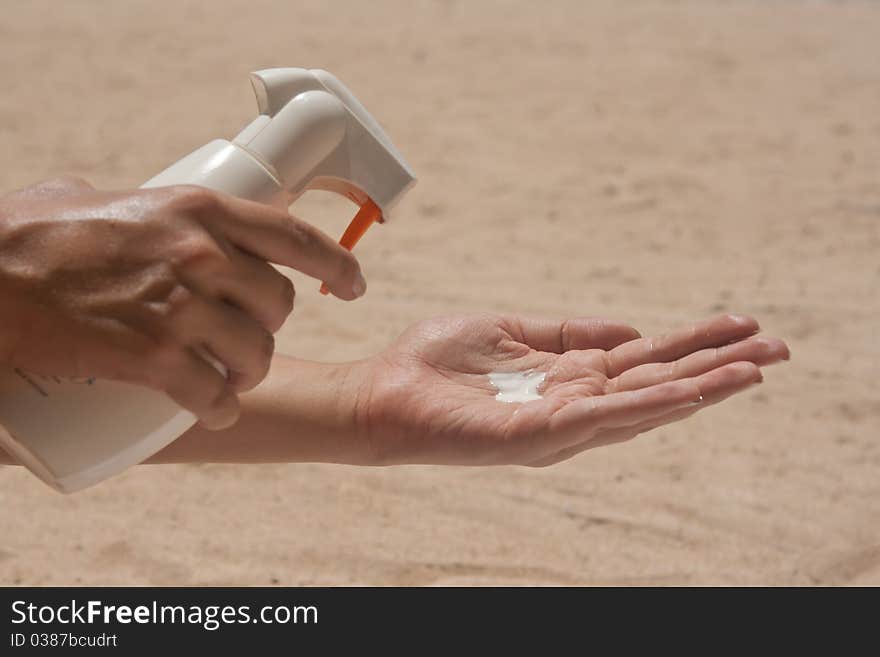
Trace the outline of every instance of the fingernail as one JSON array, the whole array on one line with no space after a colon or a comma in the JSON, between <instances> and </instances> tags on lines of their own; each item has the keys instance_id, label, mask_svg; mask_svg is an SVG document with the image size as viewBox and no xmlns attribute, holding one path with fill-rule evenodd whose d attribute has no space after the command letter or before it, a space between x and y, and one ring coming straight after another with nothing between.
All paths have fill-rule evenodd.
<instances>
[{"instance_id":1,"label":"fingernail","mask_svg":"<svg viewBox=\"0 0 880 657\"><path fill-rule=\"evenodd\" d=\"M702 403L703 399L702 394L699 399L695 401L690 402L685 406L688 407L696 406Z\"/></svg>"},{"instance_id":2,"label":"fingernail","mask_svg":"<svg viewBox=\"0 0 880 657\"><path fill-rule=\"evenodd\" d=\"M759 323L754 318L747 315L737 314L731 313L729 316L733 322L741 326L743 326L754 323L754 327L751 334L752 335L759 333L761 329Z\"/></svg>"},{"instance_id":3,"label":"fingernail","mask_svg":"<svg viewBox=\"0 0 880 657\"><path fill-rule=\"evenodd\" d=\"M352 291L355 297L359 297L363 296L366 291L366 281L361 272L359 272L352 285Z\"/></svg>"}]
</instances>

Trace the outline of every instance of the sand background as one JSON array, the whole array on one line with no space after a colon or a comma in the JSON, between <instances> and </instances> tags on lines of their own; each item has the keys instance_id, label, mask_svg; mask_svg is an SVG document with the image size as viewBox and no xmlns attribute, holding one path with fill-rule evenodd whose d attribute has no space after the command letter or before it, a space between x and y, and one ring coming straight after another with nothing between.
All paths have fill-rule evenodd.
<instances>
[{"instance_id":1,"label":"sand background","mask_svg":"<svg viewBox=\"0 0 880 657\"><path fill-rule=\"evenodd\" d=\"M4 2L0 25L0 189L8 190L63 171L85 176L103 188L133 187L212 137L233 136L256 112L246 73L270 65L321 66L339 75L381 121L422 179L391 224L369 233L358 250L371 288L367 297L351 305L318 296L313 283L298 276L298 308L279 336L282 351L315 359L343 360L375 353L418 318L459 311L511 311L552 316L597 315L621 318L650 333L723 310L751 313L792 347L793 361L768 372L765 385L685 422L549 469L357 468L321 465L140 467L84 493L63 498L17 467L0 471L0 584L880 584L880 396L877 391L880 248L880 4L865 2L335 2L49 2ZM336 236L352 214L347 202L314 195L297 204L297 211Z\"/></svg>"}]
</instances>

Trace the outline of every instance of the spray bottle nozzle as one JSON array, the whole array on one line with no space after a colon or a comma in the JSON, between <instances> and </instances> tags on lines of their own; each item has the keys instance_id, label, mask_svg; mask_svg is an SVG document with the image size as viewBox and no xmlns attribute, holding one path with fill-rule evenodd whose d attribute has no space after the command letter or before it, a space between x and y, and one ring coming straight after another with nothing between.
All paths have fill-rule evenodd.
<instances>
[{"instance_id":1,"label":"spray bottle nozzle","mask_svg":"<svg viewBox=\"0 0 880 657\"><path fill-rule=\"evenodd\" d=\"M235 138L234 143L247 150L270 170L288 192L291 203L307 189L320 189L340 193L361 206L339 243L350 250L373 223L385 221L395 204L416 181L415 175L378 123L342 83L326 71L285 68L262 70L251 75L261 114Z\"/></svg>"}]
</instances>

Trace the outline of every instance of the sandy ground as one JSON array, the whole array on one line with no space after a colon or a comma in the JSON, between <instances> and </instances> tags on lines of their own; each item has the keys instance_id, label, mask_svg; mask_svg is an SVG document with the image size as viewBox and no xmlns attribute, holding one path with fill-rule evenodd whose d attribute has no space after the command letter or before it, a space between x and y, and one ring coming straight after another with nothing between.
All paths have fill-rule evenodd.
<instances>
[{"instance_id":1,"label":"sandy ground","mask_svg":"<svg viewBox=\"0 0 880 657\"><path fill-rule=\"evenodd\" d=\"M392 224L370 233L358 249L371 287L367 298L350 305L321 297L300 277L298 310L281 332L280 347L290 354L336 361L372 354L416 319L458 311L516 311L553 316L600 315L624 319L648 333L725 309L751 313L792 345L793 361L768 372L765 385L685 422L549 469L357 468L317 465L140 467L85 493L60 497L19 468L0 471L0 584L880 584L880 397L877 384L880 259L880 5L866 2L348 2L107 2L9 2L0 19L0 189L10 189L58 172L78 172L104 187L134 187L184 153L213 137L233 135L255 113L246 73L270 65L322 66L346 81L385 125L422 179ZM296 210L336 235L352 213L346 202L316 196L303 199Z\"/></svg>"}]
</instances>

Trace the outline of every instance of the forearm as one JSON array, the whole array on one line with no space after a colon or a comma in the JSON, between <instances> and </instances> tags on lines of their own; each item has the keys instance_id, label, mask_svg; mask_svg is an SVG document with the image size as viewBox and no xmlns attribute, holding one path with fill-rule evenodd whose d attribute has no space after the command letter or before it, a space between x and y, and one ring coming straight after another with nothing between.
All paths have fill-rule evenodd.
<instances>
[{"instance_id":1,"label":"forearm","mask_svg":"<svg viewBox=\"0 0 880 657\"><path fill-rule=\"evenodd\" d=\"M326 462L364 464L369 462L368 450L358 434L356 416L357 400L367 369L367 362L336 364L317 363L284 356L275 356L269 375L259 386L241 397L241 418L233 427L219 431L209 431L197 425L150 459L150 463L209 462L251 463L270 462Z\"/></svg>"},{"instance_id":2,"label":"forearm","mask_svg":"<svg viewBox=\"0 0 880 657\"><path fill-rule=\"evenodd\" d=\"M241 417L233 427L219 431L211 431L196 425L167 447L149 459L147 463L217 462L239 463L294 462L327 462L357 464L370 464L369 452L357 429L356 411L358 398L368 367L366 362L329 364L301 360L285 356L275 356L269 375L259 386L241 397ZM0 464L14 464L10 456L0 449Z\"/></svg>"}]
</instances>

